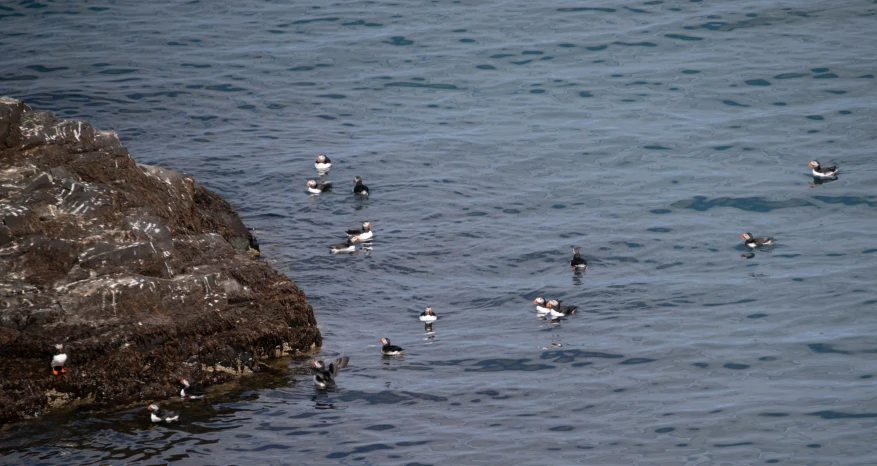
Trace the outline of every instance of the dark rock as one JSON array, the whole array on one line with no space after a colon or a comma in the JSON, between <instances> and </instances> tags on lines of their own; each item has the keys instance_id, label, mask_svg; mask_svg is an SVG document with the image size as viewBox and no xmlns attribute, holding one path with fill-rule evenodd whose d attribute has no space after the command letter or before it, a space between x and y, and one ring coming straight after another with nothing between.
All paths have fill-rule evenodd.
<instances>
[{"instance_id":1,"label":"dark rock","mask_svg":"<svg viewBox=\"0 0 877 466\"><path fill-rule=\"evenodd\" d=\"M0 356L0 423L41 415L46 408L70 403L106 407L118 403L165 398L178 393L180 377L208 386L260 368L262 359L310 349L322 342L312 311L296 284L258 259L258 243L227 202L183 173L135 163L113 131L98 131L86 122L58 119L50 112L34 110L20 101L0 96ZM64 375L53 376L50 365L55 343L63 343L69 357Z\"/></svg>"}]
</instances>

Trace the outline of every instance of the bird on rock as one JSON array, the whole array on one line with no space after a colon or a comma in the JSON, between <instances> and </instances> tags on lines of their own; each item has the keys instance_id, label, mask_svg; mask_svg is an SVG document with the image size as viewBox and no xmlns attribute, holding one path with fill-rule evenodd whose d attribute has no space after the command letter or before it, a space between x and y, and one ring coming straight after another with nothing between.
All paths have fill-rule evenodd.
<instances>
[{"instance_id":1,"label":"bird on rock","mask_svg":"<svg viewBox=\"0 0 877 466\"><path fill-rule=\"evenodd\" d=\"M59 375L59 373L67 373L64 367L68 357L64 349L63 344L55 344L56 353L53 357L51 364L52 370L54 375Z\"/></svg>"}]
</instances>

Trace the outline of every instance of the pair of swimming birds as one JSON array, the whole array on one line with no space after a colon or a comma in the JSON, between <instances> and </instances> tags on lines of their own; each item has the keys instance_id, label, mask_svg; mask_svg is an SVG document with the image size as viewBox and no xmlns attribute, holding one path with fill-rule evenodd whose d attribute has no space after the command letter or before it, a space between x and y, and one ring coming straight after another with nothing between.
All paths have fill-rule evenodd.
<instances>
[{"instance_id":1,"label":"pair of swimming birds","mask_svg":"<svg viewBox=\"0 0 877 466\"><path fill-rule=\"evenodd\" d=\"M323 389L333 385L341 369L347 365L349 361L349 357L341 356L327 366L322 360L316 360L311 362L311 367L316 387ZM383 356L401 356L404 350L400 347L392 344L388 338L381 338L380 341L383 345L381 351Z\"/></svg>"},{"instance_id":2,"label":"pair of swimming birds","mask_svg":"<svg viewBox=\"0 0 877 466\"><path fill-rule=\"evenodd\" d=\"M314 194L319 194L331 190L333 185L332 181L323 181L309 180L306 184L309 193ZM353 178L354 184L353 193L358 196L369 197L369 188L363 184L361 177L356 176Z\"/></svg>"},{"instance_id":3,"label":"pair of swimming birds","mask_svg":"<svg viewBox=\"0 0 877 466\"><path fill-rule=\"evenodd\" d=\"M174 423L180 421L180 414L175 411L161 409L158 404L149 404L146 409L150 412L151 423ZM203 399L206 395L206 391L199 386L190 384L186 379L180 379L179 382L183 387L180 392L180 397L186 400L196 400Z\"/></svg>"},{"instance_id":4,"label":"pair of swimming birds","mask_svg":"<svg viewBox=\"0 0 877 466\"><path fill-rule=\"evenodd\" d=\"M808 163L808 166L812 168L812 175L817 178L823 179L834 178L838 171L838 166L822 167L819 161L813 160ZM755 237L749 232L741 233L741 238L743 239L746 246L753 249L762 246L773 245L772 237Z\"/></svg>"},{"instance_id":5,"label":"pair of swimming birds","mask_svg":"<svg viewBox=\"0 0 877 466\"><path fill-rule=\"evenodd\" d=\"M346 230L348 237L344 243L335 244L329 246L330 252L334 253L351 252L355 252L355 243L369 241L373 238L374 234L371 229L371 225L369 221L366 221L361 224L361 229L350 229Z\"/></svg>"}]
</instances>

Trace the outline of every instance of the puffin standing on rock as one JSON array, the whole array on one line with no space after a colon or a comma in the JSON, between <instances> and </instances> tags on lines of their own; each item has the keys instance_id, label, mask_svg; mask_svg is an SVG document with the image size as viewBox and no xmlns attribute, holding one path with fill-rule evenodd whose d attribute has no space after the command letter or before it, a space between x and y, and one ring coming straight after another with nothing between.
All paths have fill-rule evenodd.
<instances>
[{"instance_id":1,"label":"puffin standing on rock","mask_svg":"<svg viewBox=\"0 0 877 466\"><path fill-rule=\"evenodd\" d=\"M179 421L179 414L173 411L161 410L157 404L150 404L147 408L150 412L150 418L153 423L171 423Z\"/></svg>"},{"instance_id":2,"label":"puffin standing on rock","mask_svg":"<svg viewBox=\"0 0 877 466\"><path fill-rule=\"evenodd\" d=\"M365 197L369 197L369 188L365 185L364 185L360 176L354 176L353 180L355 184L353 191L355 195L360 195Z\"/></svg>"},{"instance_id":3,"label":"puffin standing on rock","mask_svg":"<svg viewBox=\"0 0 877 466\"><path fill-rule=\"evenodd\" d=\"M314 382L317 387L322 389L335 384L335 380L341 368L345 367L349 361L349 357L343 356L337 359L333 362L329 364L328 369L326 369L324 362L319 360L314 361L311 363L314 376Z\"/></svg>"},{"instance_id":4,"label":"puffin standing on rock","mask_svg":"<svg viewBox=\"0 0 877 466\"><path fill-rule=\"evenodd\" d=\"M64 366L66 362L68 357L66 353L63 349L63 344L56 344L55 348L58 353L53 356L51 364L52 370L54 375L59 375L59 373L66 373Z\"/></svg>"},{"instance_id":5,"label":"puffin standing on rock","mask_svg":"<svg viewBox=\"0 0 877 466\"><path fill-rule=\"evenodd\" d=\"M380 341L383 345L381 352L385 356L399 356L403 355L403 350L401 347L391 344L389 338L381 338Z\"/></svg>"},{"instance_id":6,"label":"puffin standing on rock","mask_svg":"<svg viewBox=\"0 0 877 466\"><path fill-rule=\"evenodd\" d=\"M180 392L181 398L188 400L193 400L202 399L206 396L206 392L198 385L190 385L186 379L182 379L178 382L183 385L183 387Z\"/></svg>"},{"instance_id":7,"label":"puffin standing on rock","mask_svg":"<svg viewBox=\"0 0 877 466\"><path fill-rule=\"evenodd\" d=\"M747 232L740 235L743 239L745 245L750 248L755 248L759 246L763 246L772 245L772 237L754 237L751 233Z\"/></svg>"},{"instance_id":8,"label":"puffin standing on rock","mask_svg":"<svg viewBox=\"0 0 877 466\"><path fill-rule=\"evenodd\" d=\"M836 176L838 170L838 166L825 167L821 167L820 163L816 160L808 162L808 166L812 168L812 175L817 178L832 178Z\"/></svg>"}]
</instances>

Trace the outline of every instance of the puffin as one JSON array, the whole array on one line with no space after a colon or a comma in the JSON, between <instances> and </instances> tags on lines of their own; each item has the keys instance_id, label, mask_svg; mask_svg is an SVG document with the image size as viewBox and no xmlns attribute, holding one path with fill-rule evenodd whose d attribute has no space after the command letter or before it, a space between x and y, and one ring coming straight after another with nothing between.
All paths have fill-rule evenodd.
<instances>
[{"instance_id":1,"label":"puffin","mask_svg":"<svg viewBox=\"0 0 877 466\"><path fill-rule=\"evenodd\" d=\"M588 268L586 260L580 256L580 251L578 247L574 247L573 250L574 255L570 262L571 270L583 270Z\"/></svg>"},{"instance_id":2,"label":"puffin","mask_svg":"<svg viewBox=\"0 0 877 466\"><path fill-rule=\"evenodd\" d=\"M349 236L346 240L346 242L332 245L328 246L331 253L341 253L345 252L349 253L355 251L355 242L359 241L358 237L353 236Z\"/></svg>"},{"instance_id":3,"label":"puffin","mask_svg":"<svg viewBox=\"0 0 877 466\"><path fill-rule=\"evenodd\" d=\"M326 172L331 168L332 164L331 160L324 154L320 154L316 159L314 166L318 172Z\"/></svg>"},{"instance_id":4,"label":"puffin","mask_svg":"<svg viewBox=\"0 0 877 466\"><path fill-rule=\"evenodd\" d=\"M309 180L306 185L309 193L314 194L320 194L331 189L332 185L331 181L318 182L315 180Z\"/></svg>"},{"instance_id":5,"label":"puffin","mask_svg":"<svg viewBox=\"0 0 877 466\"><path fill-rule=\"evenodd\" d=\"M546 306L546 302L543 297L538 297L534 299L533 303L536 305L537 315L542 316L550 312L550 308Z\"/></svg>"},{"instance_id":6,"label":"puffin","mask_svg":"<svg viewBox=\"0 0 877 466\"><path fill-rule=\"evenodd\" d=\"M825 167L821 167L820 163L816 160L808 162L808 166L812 168L812 175L817 178L832 178L836 176L838 170L838 166Z\"/></svg>"},{"instance_id":7,"label":"puffin","mask_svg":"<svg viewBox=\"0 0 877 466\"><path fill-rule=\"evenodd\" d=\"M354 237L361 241L366 241L372 239L374 234L371 230L371 225L369 221L363 221L361 229L349 229L345 231L350 237Z\"/></svg>"},{"instance_id":8,"label":"puffin","mask_svg":"<svg viewBox=\"0 0 877 466\"><path fill-rule=\"evenodd\" d=\"M317 387L322 389L335 384L335 380L341 368L345 367L349 361L349 357L343 356L336 359L334 362L330 363L327 369L323 361L319 360L316 360L311 363L314 376L314 382Z\"/></svg>"},{"instance_id":9,"label":"puffin","mask_svg":"<svg viewBox=\"0 0 877 466\"><path fill-rule=\"evenodd\" d=\"M578 306L561 306L560 301L556 299L553 299L547 302L547 306L552 317L557 317L562 316L573 315L578 308Z\"/></svg>"},{"instance_id":10,"label":"puffin","mask_svg":"<svg viewBox=\"0 0 877 466\"><path fill-rule=\"evenodd\" d=\"M188 400L193 400L202 399L205 397L206 393L200 386L196 385L190 385L186 379L181 379L179 382L183 387L180 392L181 398Z\"/></svg>"},{"instance_id":11,"label":"puffin","mask_svg":"<svg viewBox=\"0 0 877 466\"><path fill-rule=\"evenodd\" d=\"M147 408L150 412L150 418L153 423L170 423L179 421L179 414L173 411L161 410L157 404L150 404Z\"/></svg>"},{"instance_id":12,"label":"puffin","mask_svg":"<svg viewBox=\"0 0 877 466\"><path fill-rule=\"evenodd\" d=\"M381 348L382 355L387 356L399 356L403 354L403 350L401 347L391 344L389 338L381 338L380 341L383 345L382 350Z\"/></svg>"},{"instance_id":13,"label":"puffin","mask_svg":"<svg viewBox=\"0 0 877 466\"><path fill-rule=\"evenodd\" d=\"M772 245L772 237L754 237L751 233L747 232L740 235L743 239L746 246L750 248L755 248L761 246Z\"/></svg>"},{"instance_id":14,"label":"puffin","mask_svg":"<svg viewBox=\"0 0 877 466\"><path fill-rule=\"evenodd\" d=\"M355 184L353 191L355 195L360 195L365 197L369 197L369 188L363 184L360 176L354 176L353 180Z\"/></svg>"},{"instance_id":15,"label":"puffin","mask_svg":"<svg viewBox=\"0 0 877 466\"><path fill-rule=\"evenodd\" d=\"M68 357L66 353L63 349L63 344L56 344L54 346L57 352L53 357L51 363L53 374L57 376L61 373L66 373L64 366L66 362Z\"/></svg>"},{"instance_id":16,"label":"puffin","mask_svg":"<svg viewBox=\"0 0 877 466\"><path fill-rule=\"evenodd\" d=\"M431 307L426 307L424 311L420 314L419 321L426 323L432 323L436 321L437 317L433 311Z\"/></svg>"}]
</instances>

